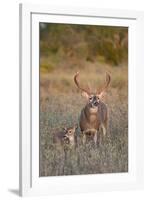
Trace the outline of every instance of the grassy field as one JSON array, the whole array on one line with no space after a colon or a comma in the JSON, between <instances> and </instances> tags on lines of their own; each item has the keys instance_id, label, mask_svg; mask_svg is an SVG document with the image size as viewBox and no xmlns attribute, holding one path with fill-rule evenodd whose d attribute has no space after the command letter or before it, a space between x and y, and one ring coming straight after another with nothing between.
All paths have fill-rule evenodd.
<instances>
[{"instance_id":1,"label":"grassy field","mask_svg":"<svg viewBox=\"0 0 147 200\"><path fill-rule=\"evenodd\" d=\"M80 67L76 66L68 68L64 67L55 68L51 73L45 73L41 70L40 77L40 176L74 175L83 174L109 173L126 172L128 171L128 89L128 75L127 66L115 67L105 63L84 61L78 64L82 66ZM79 91L74 84L73 77L76 71L80 71L80 79L83 84L89 83L92 89L94 89L103 84L105 77L105 71L109 71L111 73L112 81L107 93L103 101L107 104L109 112L108 135L95 150L90 143L84 146L79 143L77 148L69 150L67 154L67 158L65 160L65 155L63 150L54 146L53 141L53 134L65 127L73 126L74 124L78 123L80 112L86 103ZM78 127L77 135L81 134ZM63 61L60 65L64 65Z\"/></svg>"}]
</instances>

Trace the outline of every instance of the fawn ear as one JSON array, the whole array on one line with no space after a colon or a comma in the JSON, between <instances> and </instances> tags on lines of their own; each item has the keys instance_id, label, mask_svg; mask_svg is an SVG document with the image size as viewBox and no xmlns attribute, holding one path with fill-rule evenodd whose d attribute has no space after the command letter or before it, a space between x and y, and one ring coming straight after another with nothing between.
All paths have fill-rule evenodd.
<instances>
[{"instance_id":1,"label":"fawn ear","mask_svg":"<svg viewBox=\"0 0 147 200\"><path fill-rule=\"evenodd\" d=\"M89 98L89 96L87 92L83 91L81 95L87 99Z\"/></svg>"},{"instance_id":2,"label":"fawn ear","mask_svg":"<svg viewBox=\"0 0 147 200\"><path fill-rule=\"evenodd\" d=\"M67 128L66 127L61 128L64 129L62 130L66 132L67 130Z\"/></svg>"},{"instance_id":3,"label":"fawn ear","mask_svg":"<svg viewBox=\"0 0 147 200\"><path fill-rule=\"evenodd\" d=\"M75 124L74 129L75 127L75 131L78 127L78 124Z\"/></svg>"}]
</instances>

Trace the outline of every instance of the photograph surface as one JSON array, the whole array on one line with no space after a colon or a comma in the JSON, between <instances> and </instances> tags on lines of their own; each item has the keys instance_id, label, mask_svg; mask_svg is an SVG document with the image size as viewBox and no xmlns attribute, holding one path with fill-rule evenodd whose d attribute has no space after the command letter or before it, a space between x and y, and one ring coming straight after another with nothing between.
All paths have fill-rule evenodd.
<instances>
[{"instance_id":1,"label":"photograph surface","mask_svg":"<svg viewBox=\"0 0 147 200\"><path fill-rule=\"evenodd\" d=\"M79 175L109 173L117 173L128 172L128 28L115 26L84 25L68 24L46 23L40 22L39 27L40 73L40 82L39 89L40 93L39 122L39 177L50 176Z\"/></svg>"}]
</instances>

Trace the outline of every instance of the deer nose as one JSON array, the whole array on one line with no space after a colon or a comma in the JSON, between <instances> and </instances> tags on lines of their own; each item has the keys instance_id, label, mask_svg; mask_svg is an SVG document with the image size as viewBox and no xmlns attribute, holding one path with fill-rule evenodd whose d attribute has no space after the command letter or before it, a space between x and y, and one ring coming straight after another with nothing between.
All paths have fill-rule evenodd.
<instances>
[{"instance_id":1,"label":"deer nose","mask_svg":"<svg viewBox=\"0 0 147 200\"><path fill-rule=\"evenodd\" d=\"M97 101L93 103L95 104L93 105L98 106L98 102Z\"/></svg>"}]
</instances>

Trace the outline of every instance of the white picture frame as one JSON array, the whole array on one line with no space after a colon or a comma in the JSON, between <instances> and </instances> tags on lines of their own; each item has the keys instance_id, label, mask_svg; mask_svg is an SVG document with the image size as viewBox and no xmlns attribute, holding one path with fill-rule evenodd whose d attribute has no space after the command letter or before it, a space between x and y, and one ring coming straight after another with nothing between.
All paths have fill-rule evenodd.
<instances>
[{"instance_id":1,"label":"white picture frame","mask_svg":"<svg viewBox=\"0 0 147 200\"><path fill-rule=\"evenodd\" d=\"M46 195L53 194L76 193L118 190L138 189L143 187L143 131L143 111L144 107L143 102L143 72L144 74L143 65L143 13L139 11L111 10L100 9L96 7L92 8L84 7L71 7L43 5L20 4L20 155L20 176L19 186L20 188L20 196ZM48 22L82 24L124 26L128 26L129 30L129 145L129 168L128 173L102 174L92 175L52 177L39 177L39 22Z\"/></svg>"}]
</instances>

